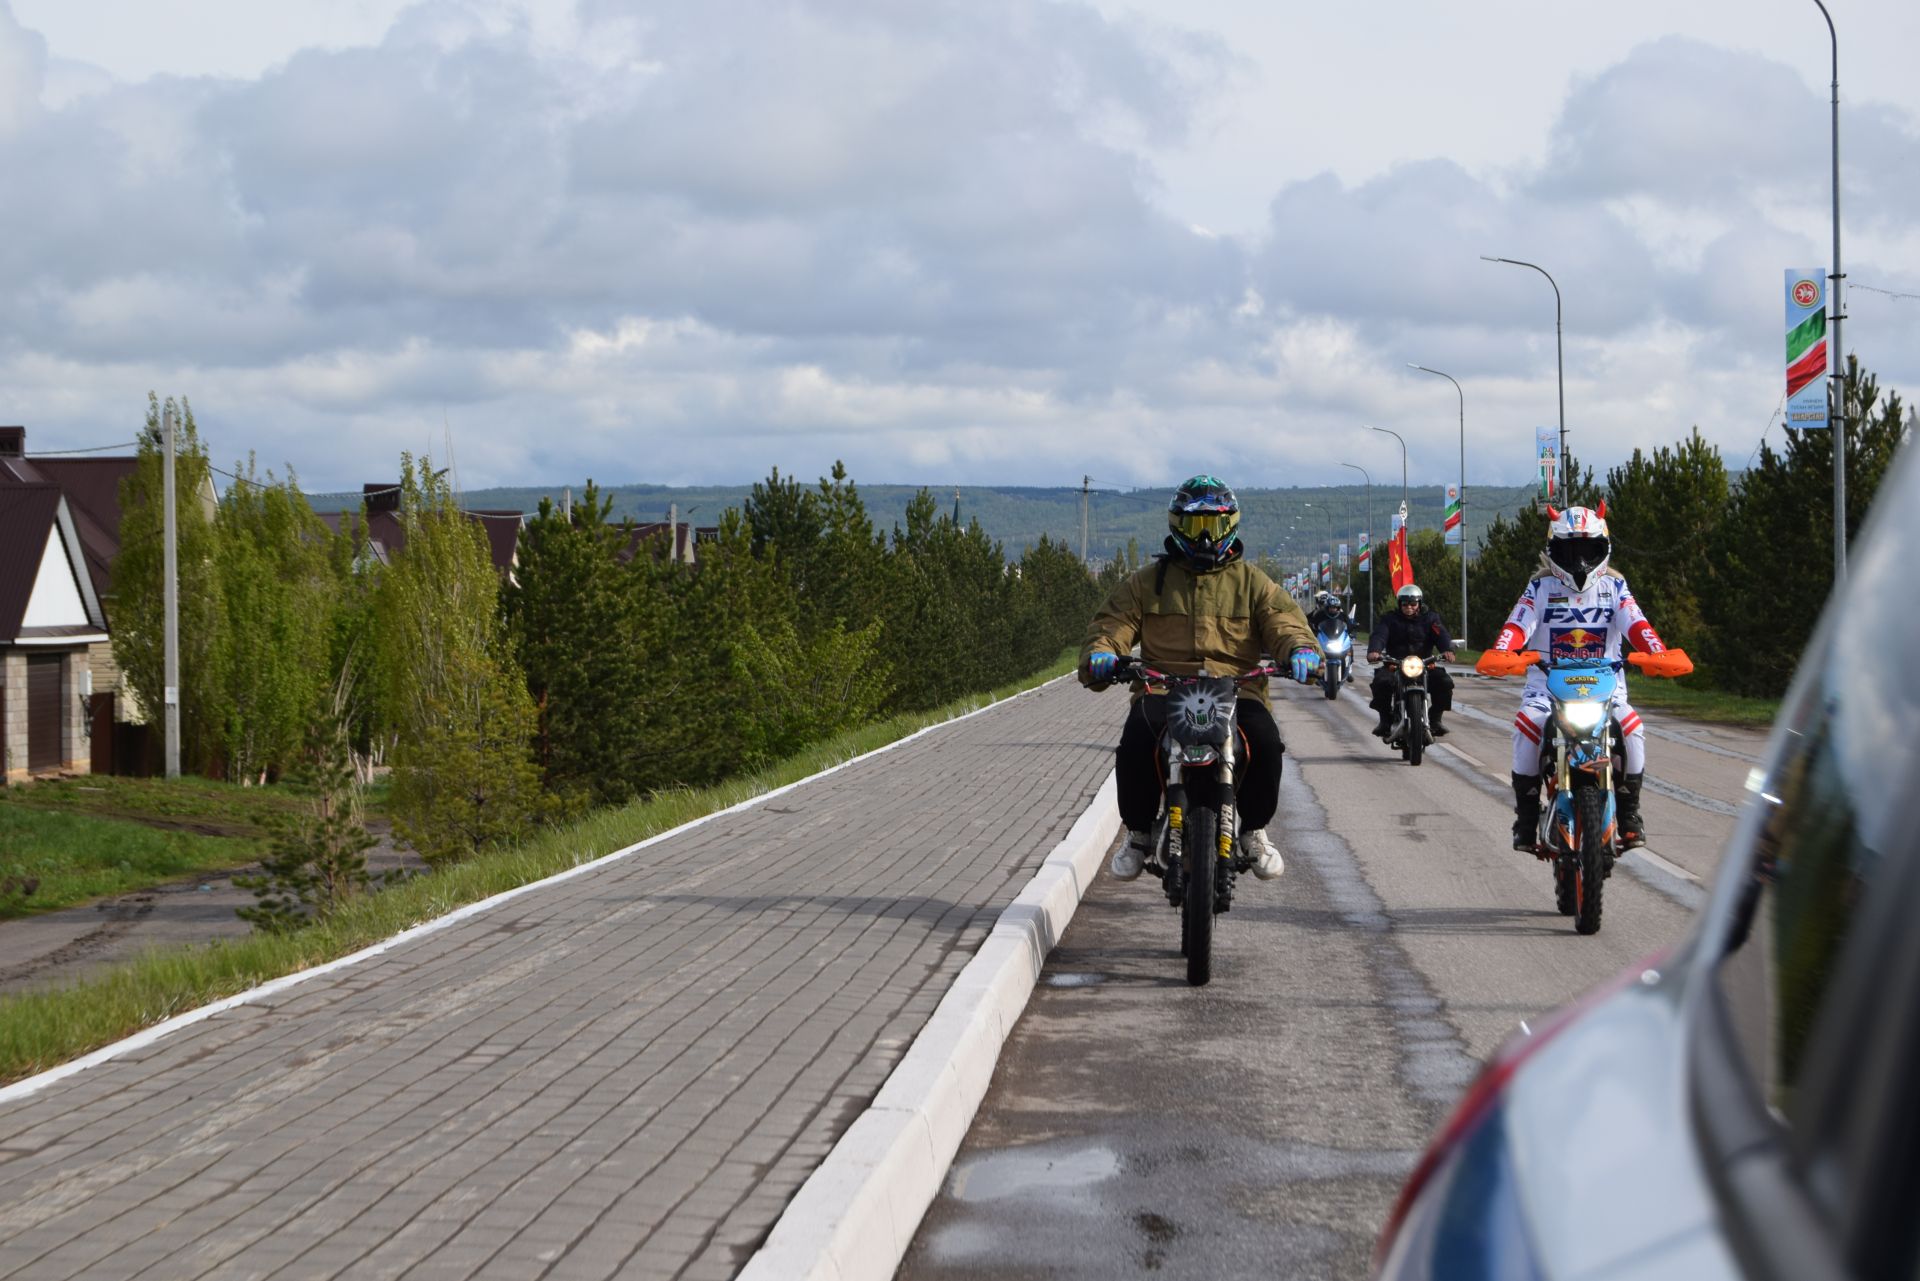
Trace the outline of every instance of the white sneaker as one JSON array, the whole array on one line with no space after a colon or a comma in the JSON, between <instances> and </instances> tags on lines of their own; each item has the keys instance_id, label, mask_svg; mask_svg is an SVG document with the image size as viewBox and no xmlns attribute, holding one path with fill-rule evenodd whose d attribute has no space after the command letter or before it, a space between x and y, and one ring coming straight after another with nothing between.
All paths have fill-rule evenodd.
<instances>
[{"instance_id":1,"label":"white sneaker","mask_svg":"<svg viewBox=\"0 0 1920 1281\"><path fill-rule=\"evenodd\" d=\"M1116 880L1129 881L1140 876L1144 867L1148 848L1151 842L1151 832L1130 831L1127 840L1115 853L1110 861L1109 872Z\"/></svg>"},{"instance_id":2,"label":"white sneaker","mask_svg":"<svg viewBox=\"0 0 1920 1281\"><path fill-rule=\"evenodd\" d=\"M1263 880L1271 880L1280 877L1284 870L1283 858L1264 830L1242 831L1241 840L1243 848L1252 858L1252 870L1257 877Z\"/></svg>"}]
</instances>

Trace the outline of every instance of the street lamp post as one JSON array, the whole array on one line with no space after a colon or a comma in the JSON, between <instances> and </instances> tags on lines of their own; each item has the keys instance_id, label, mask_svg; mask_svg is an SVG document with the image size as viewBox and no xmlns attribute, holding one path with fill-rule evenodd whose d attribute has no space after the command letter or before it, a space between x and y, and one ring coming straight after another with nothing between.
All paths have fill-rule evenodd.
<instances>
[{"instance_id":1,"label":"street lamp post","mask_svg":"<svg viewBox=\"0 0 1920 1281\"><path fill-rule=\"evenodd\" d=\"M1462 593L1462 606L1460 644L1468 645L1467 558L1466 492L1464 469L1464 393L1456 379L1441 371L1410 362L1410 368L1445 378L1455 386L1459 402L1460 474L1458 497L1460 508L1460 546Z\"/></svg>"},{"instance_id":2,"label":"street lamp post","mask_svg":"<svg viewBox=\"0 0 1920 1281\"><path fill-rule=\"evenodd\" d=\"M1561 295L1556 282L1545 269L1533 263L1503 257L1481 256L1482 260L1531 268L1546 277L1553 288L1556 300L1556 359L1559 400L1559 451L1558 464L1560 468L1564 486L1567 473L1566 450L1566 432L1564 406L1564 375Z\"/></svg>"},{"instance_id":3,"label":"street lamp post","mask_svg":"<svg viewBox=\"0 0 1920 1281\"><path fill-rule=\"evenodd\" d=\"M1330 505L1323 504L1318 510L1322 513L1327 522L1329 534L1328 555L1328 563L1330 567L1337 551L1337 538L1334 521ZM1313 509L1314 504L1307 500L1302 506Z\"/></svg>"},{"instance_id":4,"label":"street lamp post","mask_svg":"<svg viewBox=\"0 0 1920 1281\"><path fill-rule=\"evenodd\" d=\"M1364 468L1350 463L1342 462L1341 466L1360 471L1365 479L1366 489L1366 522L1365 529L1370 540L1372 532L1371 519L1371 482L1370 473ZM1372 626L1374 610L1373 598L1374 592L1374 579L1373 560L1374 550L1370 546L1367 569L1369 585L1367 603L1368 611L1367 618L1369 630Z\"/></svg>"},{"instance_id":5,"label":"street lamp post","mask_svg":"<svg viewBox=\"0 0 1920 1281\"><path fill-rule=\"evenodd\" d=\"M1842 298L1840 191L1837 33L1823 0L1814 0L1828 24L1832 54L1831 112L1832 269L1827 304L1828 322L1831 331L1829 353L1829 428L1833 434L1835 591L1845 580L1847 555L1846 542L1845 409L1846 354L1840 338L1844 317Z\"/></svg>"},{"instance_id":6,"label":"street lamp post","mask_svg":"<svg viewBox=\"0 0 1920 1281\"><path fill-rule=\"evenodd\" d=\"M1407 468L1407 453L1404 439L1397 432L1381 427L1370 427L1369 429L1393 436L1400 444L1403 460L1403 495L1402 508L1404 514L1408 509Z\"/></svg>"}]
</instances>

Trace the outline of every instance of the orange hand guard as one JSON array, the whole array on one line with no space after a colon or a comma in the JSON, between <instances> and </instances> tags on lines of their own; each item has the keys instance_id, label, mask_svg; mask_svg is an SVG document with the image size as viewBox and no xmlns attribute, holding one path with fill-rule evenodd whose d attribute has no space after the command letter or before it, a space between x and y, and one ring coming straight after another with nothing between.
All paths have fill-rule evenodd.
<instances>
[{"instance_id":1,"label":"orange hand guard","mask_svg":"<svg viewBox=\"0 0 1920 1281\"><path fill-rule=\"evenodd\" d=\"M1632 653L1627 656L1627 662L1644 675L1669 678L1689 675L1695 667L1682 649L1670 649L1659 653Z\"/></svg>"},{"instance_id":2,"label":"orange hand guard","mask_svg":"<svg viewBox=\"0 0 1920 1281\"><path fill-rule=\"evenodd\" d=\"M1513 652L1494 650L1484 650L1476 664L1476 669L1480 674L1493 677L1524 675L1531 666L1539 661L1541 656L1537 651L1525 651Z\"/></svg>"}]
</instances>

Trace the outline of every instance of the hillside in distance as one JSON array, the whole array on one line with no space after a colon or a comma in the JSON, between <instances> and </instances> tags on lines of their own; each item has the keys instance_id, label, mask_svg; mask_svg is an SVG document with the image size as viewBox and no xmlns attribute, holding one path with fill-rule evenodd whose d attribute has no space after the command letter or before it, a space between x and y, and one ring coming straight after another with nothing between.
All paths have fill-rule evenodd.
<instances>
[{"instance_id":1,"label":"hillside in distance","mask_svg":"<svg viewBox=\"0 0 1920 1281\"><path fill-rule=\"evenodd\" d=\"M1327 547L1330 519L1335 540L1353 542L1368 513L1365 485L1236 489L1243 510L1242 533L1252 555L1304 560ZM1081 538L1081 490L1074 488L950 486L930 489L945 515L957 504L962 521L975 521L1011 555L1047 536L1078 550ZM1166 510L1170 489L1092 490L1088 497L1088 555L1105 561L1134 539L1143 555L1158 551L1166 532ZM743 507L751 485L679 487L637 483L609 486L614 520L664 521L673 508L679 520L703 526L717 524L725 509ZM1469 489L1467 520L1473 542L1497 514L1511 514L1531 500L1531 488L1486 486ZM478 488L461 494L462 505L474 509L535 511L543 497L560 502L564 486ZM877 530L886 532L904 521L907 506L920 487L904 485L861 485L857 487ZM1426 483L1410 490L1410 523L1414 530L1440 527L1443 505L1441 485ZM1375 485L1372 496L1372 539L1383 543L1399 498L1399 488ZM332 511L358 503L358 494L317 494L309 499L317 510ZM571 488L577 501L584 485Z\"/></svg>"}]
</instances>

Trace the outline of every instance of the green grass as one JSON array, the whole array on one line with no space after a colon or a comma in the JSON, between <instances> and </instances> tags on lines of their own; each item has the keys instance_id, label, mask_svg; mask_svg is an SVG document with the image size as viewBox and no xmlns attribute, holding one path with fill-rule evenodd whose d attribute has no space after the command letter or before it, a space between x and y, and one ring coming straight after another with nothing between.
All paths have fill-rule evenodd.
<instances>
[{"instance_id":1,"label":"green grass","mask_svg":"<svg viewBox=\"0 0 1920 1281\"><path fill-rule=\"evenodd\" d=\"M229 870L256 862L266 850L266 841L251 837L204 836L182 831L165 831L137 823L38 810L21 805L0 806L0 921L78 905L100 897L133 891L197 873Z\"/></svg>"},{"instance_id":2,"label":"green grass","mask_svg":"<svg viewBox=\"0 0 1920 1281\"><path fill-rule=\"evenodd\" d=\"M706 789L673 791L620 807L596 811L569 825L536 834L520 846L484 854L354 901L327 920L286 935L255 934L242 939L157 951L70 987L0 997L0 1082L15 1080L52 1067L170 1017L281 976L343 956L477 900L553 874L817 772L963 712L1000 700L1072 670L1073 658L1065 654L1054 666L1032 677L930 712L901 716L840 735L761 772Z\"/></svg>"},{"instance_id":3,"label":"green grass","mask_svg":"<svg viewBox=\"0 0 1920 1281\"><path fill-rule=\"evenodd\" d=\"M301 787L284 784L247 786L192 776L171 780L100 775L41 781L0 793L0 802L25 808L127 820L208 835L261 836L273 818L293 812L306 804L308 793Z\"/></svg>"},{"instance_id":4,"label":"green grass","mask_svg":"<svg viewBox=\"0 0 1920 1281\"><path fill-rule=\"evenodd\" d=\"M1684 677L1677 680L1642 676L1631 679L1630 700L1637 710L1662 712L1704 723L1761 728L1770 727L1779 714L1782 700L1748 697L1696 686L1697 677ZM1460 666L1471 667L1483 651L1463 648L1457 650Z\"/></svg>"}]
</instances>

